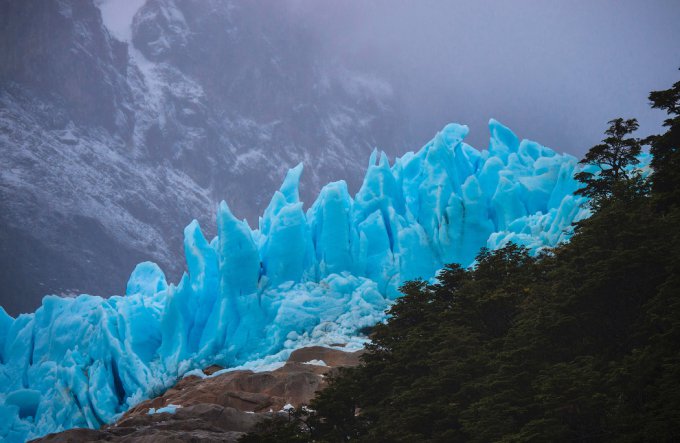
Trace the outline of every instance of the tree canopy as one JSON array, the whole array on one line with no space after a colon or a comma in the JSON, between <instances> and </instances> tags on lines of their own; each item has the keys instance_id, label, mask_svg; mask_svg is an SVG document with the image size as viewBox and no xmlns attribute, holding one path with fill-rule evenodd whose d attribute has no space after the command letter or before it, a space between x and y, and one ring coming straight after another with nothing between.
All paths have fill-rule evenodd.
<instances>
[{"instance_id":1,"label":"tree canopy","mask_svg":"<svg viewBox=\"0 0 680 443\"><path fill-rule=\"evenodd\" d=\"M606 137L602 141L602 143L592 147L579 163L583 165L591 166L599 169L596 173L585 170L576 174L575 178L584 184L584 187L576 191L576 194L588 197L592 206L597 208L612 198L622 198L626 192L635 191L641 184L641 175L629 167L639 163L638 155L642 152L642 140L634 137L626 137L638 129L639 125L636 119L628 119L618 118L608 122L610 126L605 132Z\"/></svg>"},{"instance_id":2,"label":"tree canopy","mask_svg":"<svg viewBox=\"0 0 680 443\"><path fill-rule=\"evenodd\" d=\"M648 141L651 145L650 152L652 156L651 165L654 171L653 188L661 205L667 207L680 205L680 81L678 81L670 89L650 92L649 98L653 108L665 110L669 116L664 122L664 127L668 128L664 134L650 137Z\"/></svg>"}]
</instances>

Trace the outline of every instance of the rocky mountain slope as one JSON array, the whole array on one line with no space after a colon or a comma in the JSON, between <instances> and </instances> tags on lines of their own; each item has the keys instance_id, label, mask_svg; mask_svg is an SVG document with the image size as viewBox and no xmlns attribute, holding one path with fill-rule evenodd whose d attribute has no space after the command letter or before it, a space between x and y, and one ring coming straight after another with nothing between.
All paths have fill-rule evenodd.
<instances>
[{"instance_id":1,"label":"rocky mountain slope","mask_svg":"<svg viewBox=\"0 0 680 443\"><path fill-rule=\"evenodd\" d=\"M46 436L33 442L55 442L116 441L134 442L171 441L234 442L244 433L249 431L259 421L274 414L285 414L288 407L301 407L312 399L315 392L325 385L325 376L336 368L358 365L361 351L345 352L338 348L308 347L294 351L284 366L276 370L260 372L244 371L223 371L218 367L213 366L202 371L206 376L188 375L159 397L143 402L127 412L117 421L98 430L88 429L74 429Z\"/></svg>"},{"instance_id":2,"label":"rocky mountain slope","mask_svg":"<svg viewBox=\"0 0 680 443\"><path fill-rule=\"evenodd\" d=\"M124 292L125 277L137 261L157 261L175 282L181 273L181 228L199 213L208 232L213 231L216 202L227 197L236 215L255 221L287 169L301 161L307 164L302 190L304 197L316 194L322 183L343 177L356 189L373 146L401 153L410 142L398 110L398 98L388 83L372 75L348 70L333 61L300 16L292 13L287 2L256 3L227 1L161 0L136 1L128 23L113 22L107 1L75 1L1 0L0 5L0 257L0 304L13 314L34 310L44 293L73 294L84 292L105 295Z\"/></svg>"}]
</instances>

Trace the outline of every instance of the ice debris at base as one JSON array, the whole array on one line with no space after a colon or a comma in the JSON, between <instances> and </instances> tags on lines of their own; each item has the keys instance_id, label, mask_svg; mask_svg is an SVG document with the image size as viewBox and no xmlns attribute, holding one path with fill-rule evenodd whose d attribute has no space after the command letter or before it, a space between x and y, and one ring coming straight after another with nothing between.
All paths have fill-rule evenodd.
<instances>
[{"instance_id":1,"label":"ice debris at base","mask_svg":"<svg viewBox=\"0 0 680 443\"><path fill-rule=\"evenodd\" d=\"M182 405L177 405L171 404L157 409L155 408L150 408L148 412L148 415L152 415L156 414L165 413L174 414L178 408L182 408Z\"/></svg>"},{"instance_id":2,"label":"ice debris at base","mask_svg":"<svg viewBox=\"0 0 680 443\"><path fill-rule=\"evenodd\" d=\"M463 142L469 128L455 124L448 125L417 153L408 153L390 165L386 156L373 151L362 187L353 199L343 181L328 184L306 212L297 195L302 165L290 170L254 230L244 221L238 220L223 201L217 210L217 236L209 242L195 220L184 230L184 244L188 271L177 284L168 284L161 269L151 262L138 265L130 277L126 295L105 298L83 295L76 298L44 297L42 306L34 313L13 318L0 308L0 439L19 441L74 427L96 427L112 421L131 406L162 392L187 372L217 363L228 368L281 364L295 347L348 343L347 350L359 348L367 340L357 332L384 319L384 311L397 295L401 282L419 277L430 280L445 263L470 264L481 247L497 248L512 240L533 250L556 245L569 237L571 223L589 215L582 198L574 196L576 158L558 154L532 141L520 140L507 128L492 119L490 149L481 152Z\"/></svg>"},{"instance_id":3,"label":"ice debris at base","mask_svg":"<svg viewBox=\"0 0 680 443\"><path fill-rule=\"evenodd\" d=\"M327 367L328 365L322 360L314 359L303 363L301 364L307 365L318 366Z\"/></svg>"}]
</instances>

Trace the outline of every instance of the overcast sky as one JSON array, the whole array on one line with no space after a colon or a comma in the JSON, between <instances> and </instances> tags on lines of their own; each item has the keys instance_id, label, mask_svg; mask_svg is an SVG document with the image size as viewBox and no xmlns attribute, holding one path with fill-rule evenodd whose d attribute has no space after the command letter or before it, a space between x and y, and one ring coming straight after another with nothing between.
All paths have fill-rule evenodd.
<instances>
[{"instance_id":1,"label":"overcast sky","mask_svg":"<svg viewBox=\"0 0 680 443\"><path fill-rule=\"evenodd\" d=\"M647 96L651 90L670 87L680 76L680 0L559 0L496 0L450 1L424 0L333 1L301 0L293 2L298 11L307 11L332 53L364 69L374 69L390 77L404 95L417 140L427 140L446 123L454 120L472 127L468 142L483 149L488 143L487 121L491 116L511 127L518 135L579 156L601 139L608 120L618 117L637 117L641 124L640 136L659 131L663 113L649 109Z\"/></svg>"}]
</instances>

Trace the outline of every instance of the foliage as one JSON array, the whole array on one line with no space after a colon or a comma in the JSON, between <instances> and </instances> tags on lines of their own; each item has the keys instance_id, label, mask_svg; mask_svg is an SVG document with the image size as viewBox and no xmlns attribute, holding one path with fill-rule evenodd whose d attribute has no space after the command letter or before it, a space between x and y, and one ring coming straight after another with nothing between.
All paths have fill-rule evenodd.
<instances>
[{"instance_id":1,"label":"foliage","mask_svg":"<svg viewBox=\"0 0 680 443\"><path fill-rule=\"evenodd\" d=\"M642 143L640 139L626 136L636 131L639 125L636 119L627 119L617 118L609 122L609 127L605 132L606 137L602 141L602 143L592 147L579 163L584 165L588 165L600 169L596 173L585 170L576 174L575 178L584 184L584 187L576 191L576 195L582 195L590 198L591 207L598 208L608 200L612 198L622 199L627 192L642 186L643 182L639 173L632 171L629 167L639 163L637 156L641 153Z\"/></svg>"},{"instance_id":2,"label":"foliage","mask_svg":"<svg viewBox=\"0 0 680 443\"><path fill-rule=\"evenodd\" d=\"M292 408L285 414L276 413L270 417L260 421L252 432L238 439L240 443L277 443L281 442L294 443L303 443L308 441L308 428L306 421L309 415L309 410L305 408L296 409Z\"/></svg>"},{"instance_id":3,"label":"foliage","mask_svg":"<svg viewBox=\"0 0 680 443\"><path fill-rule=\"evenodd\" d=\"M472 270L449 264L440 274L436 285L414 280L401 287L404 295L391 307L389 322L376 326L361 366L340 372L314 400L304 423L291 438L277 441L358 442L619 441L680 441L680 213L674 188L656 183L658 173L662 180L677 180L677 171L665 171L666 164L653 163L652 193L638 192L638 182L623 177L627 159L610 163L612 172L592 178L592 192L604 191L592 217L579 223L572 241L534 259L524 248L511 244L495 252L482 249ZM665 91L651 97L654 103L677 114L678 83L668 99ZM613 125L608 134L620 141L635 126L622 121ZM667 148L665 135L651 142L657 152ZM676 149L663 151L672 165ZM597 181L613 179L621 189ZM265 441L272 434L262 433L254 441ZM670 123L668 132L677 131L677 123ZM616 141L604 139L610 148Z\"/></svg>"},{"instance_id":4,"label":"foliage","mask_svg":"<svg viewBox=\"0 0 680 443\"><path fill-rule=\"evenodd\" d=\"M665 110L670 117L664 121L664 127L668 128L667 132L661 135L650 137L648 141L651 146L650 152L653 156L651 163L654 173L654 190L662 207L676 206L680 205L680 81L674 84L670 89L651 92L649 97L653 108Z\"/></svg>"}]
</instances>

